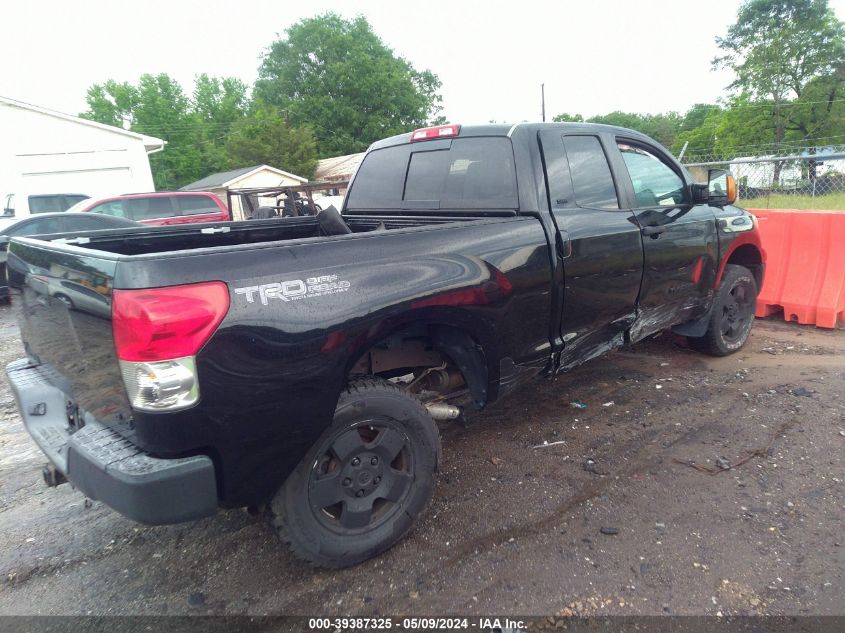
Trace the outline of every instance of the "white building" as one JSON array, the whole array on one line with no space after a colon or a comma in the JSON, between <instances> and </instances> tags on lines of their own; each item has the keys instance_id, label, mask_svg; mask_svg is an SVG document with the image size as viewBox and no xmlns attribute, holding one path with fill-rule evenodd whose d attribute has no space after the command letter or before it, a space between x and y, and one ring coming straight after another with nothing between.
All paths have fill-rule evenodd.
<instances>
[{"instance_id":1,"label":"white building","mask_svg":"<svg viewBox=\"0 0 845 633\"><path fill-rule=\"evenodd\" d=\"M166 141L9 99L0 96L0 201L4 208L13 208L18 218L29 214L29 197L47 194L82 194L92 197L154 190L148 155L163 150Z\"/></svg>"},{"instance_id":2,"label":"white building","mask_svg":"<svg viewBox=\"0 0 845 633\"><path fill-rule=\"evenodd\" d=\"M739 184L743 186L755 188L765 188L782 187L787 188L800 186L807 181L807 165L811 158L816 161L815 174L818 179L830 171L835 171L835 168L825 161L826 155L832 152L823 150L814 156L804 152L799 156L794 156L790 159L777 161L773 160L778 156L746 157L740 157L730 161L729 168ZM776 161L781 164L778 183L774 182Z\"/></svg>"}]
</instances>

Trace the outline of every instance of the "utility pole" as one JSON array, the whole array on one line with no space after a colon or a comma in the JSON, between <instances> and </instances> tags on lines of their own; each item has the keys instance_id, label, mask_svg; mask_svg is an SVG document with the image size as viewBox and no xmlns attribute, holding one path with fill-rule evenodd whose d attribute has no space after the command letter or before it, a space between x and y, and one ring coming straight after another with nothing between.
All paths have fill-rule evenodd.
<instances>
[{"instance_id":1,"label":"utility pole","mask_svg":"<svg viewBox=\"0 0 845 633\"><path fill-rule=\"evenodd\" d=\"M545 116L545 100L544 83L541 83L541 104L542 120L544 123L546 119Z\"/></svg>"}]
</instances>

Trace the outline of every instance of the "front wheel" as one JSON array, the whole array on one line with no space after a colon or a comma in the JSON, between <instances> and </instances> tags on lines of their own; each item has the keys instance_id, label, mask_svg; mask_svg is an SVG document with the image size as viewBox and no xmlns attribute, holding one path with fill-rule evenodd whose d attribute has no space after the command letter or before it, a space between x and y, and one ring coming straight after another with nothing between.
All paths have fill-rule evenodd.
<instances>
[{"instance_id":1,"label":"front wheel","mask_svg":"<svg viewBox=\"0 0 845 633\"><path fill-rule=\"evenodd\" d=\"M55 294L55 298L61 302L69 309L74 309L74 304L70 298L63 294Z\"/></svg>"},{"instance_id":2,"label":"front wheel","mask_svg":"<svg viewBox=\"0 0 845 633\"><path fill-rule=\"evenodd\" d=\"M725 268L714 302L706 334L701 337L689 337L689 344L695 349L714 356L725 356L740 350L748 339L753 324L758 290L756 280L750 271L742 266L728 264Z\"/></svg>"},{"instance_id":3,"label":"front wheel","mask_svg":"<svg viewBox=\"0 0 845 633\"><path fill-rule=\"evenodd\" d=\"M276 494L270 505L271 519L278 532L297 556L322 567L339 568L354 565L385 551L406 535L432 496L440 451L439 437L435 423L420 402L405 391L386 381L368 378L354 380L340 397L333 421Z\"/></svg>"}]
</instances>

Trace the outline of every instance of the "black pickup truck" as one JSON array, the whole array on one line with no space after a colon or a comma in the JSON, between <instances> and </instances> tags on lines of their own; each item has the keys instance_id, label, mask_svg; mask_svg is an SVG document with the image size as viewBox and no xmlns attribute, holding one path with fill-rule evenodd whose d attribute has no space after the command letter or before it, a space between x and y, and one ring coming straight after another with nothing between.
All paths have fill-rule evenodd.
<instances>
[{"instance_id":1,"label":"black pickup truck","mask_svg":"<svg viewBox=\"0 0 845 633\"><path fill-rule=\"evenodd\" d=\"M712 171L708 183L697 184L668 151L649 138L627 129L589 124L517 124L426 128L377 142L368 151L347 192L342 213L330 207L315 217L102 231L71 239L14 238L9 251L9 282L27 356L6 368L26 427L49 459L43 475L52 486L68 480L81 491L139 522L165 524L212 515L218 507L264 507L277 531L300 557L329 568L355 564L389 548L407 533L432 496L440 454L436 421L478 411L532 377L555 375L619 346L672 327L702 351L721 356L738 350L748 338L765 263L753 216L732 205L737 187L728 172ZM67 304L56 299L56 286L81 287L100 300Z\"/></svg>"}]
</instances>

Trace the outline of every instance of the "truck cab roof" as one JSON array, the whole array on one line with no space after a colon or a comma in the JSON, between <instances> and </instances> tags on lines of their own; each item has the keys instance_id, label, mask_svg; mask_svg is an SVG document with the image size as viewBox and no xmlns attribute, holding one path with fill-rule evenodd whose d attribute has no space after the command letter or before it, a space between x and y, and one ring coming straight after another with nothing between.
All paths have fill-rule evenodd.
<instances>
[{"instance_id":1,"label":"truck cab roof","mask_svg":"<svg viewBox=\"0 0 845 633\"><path fill-rule=\"evenodd\" d=\"M520 122L522 123L504 124L497 123L460 125L456 124L459 130L457 134L452 137L466 138L470 137L501 136L513 137L517 132L530 134L547 129L559 129L563 132L570 132L590 134L610 133L645 142L653 146L656 142L647 136L633 130L616 126L593 123L567 122ZM412 142L412 137L417 131L393 136L377 141L370 146L368 151Z\"/></svg>"}]
</instances>

